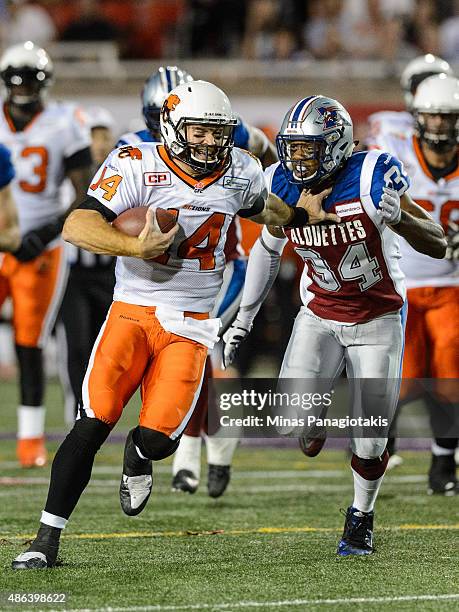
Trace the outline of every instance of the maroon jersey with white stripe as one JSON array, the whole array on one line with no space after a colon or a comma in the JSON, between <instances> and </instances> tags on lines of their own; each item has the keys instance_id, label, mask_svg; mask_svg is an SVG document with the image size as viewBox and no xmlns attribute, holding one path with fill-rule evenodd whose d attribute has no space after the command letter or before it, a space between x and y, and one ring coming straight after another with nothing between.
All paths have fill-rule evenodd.
<instances>
[{"instance_id":1,"label":"maroon jersey with white stripe","mask_svg":"<svg viewBox=\"0 0 459 612\"><path fill-rule=\"evenodd\" d=\"M379 150L353 154L336 179L332 192L324 202L324 208L329 212L334 212L342 218L340 224L321 224L286 230L286 235L305 264L300 285L301 297L304 305L318 317L349 324L361 323L401 308L405 298L403 276L398 263L400 256L398 237L383 221L377 213L382 193L382 188L386 185L397 189L401 195L407 189L409 181L399 160ZM272 166L267 172L271 191L293 206L299 197L299 188L289 182L281 166Z\"/></svg>"}]
</instances>

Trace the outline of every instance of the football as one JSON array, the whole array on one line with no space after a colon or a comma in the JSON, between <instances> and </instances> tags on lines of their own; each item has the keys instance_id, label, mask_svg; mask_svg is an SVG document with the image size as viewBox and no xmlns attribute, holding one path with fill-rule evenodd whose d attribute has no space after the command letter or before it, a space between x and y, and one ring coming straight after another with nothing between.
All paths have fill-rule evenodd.
<instances>
[{"instance_id":1,"label":"football","mask_svg":"<svg viewBox=\"0 0 459 612\"><path fill-rule=\"evenodd\" d=\"M145 225L148 207L136 207L123 212L113 221L112 226L124 233L128 235L137 237L141 232ZM160 229L163 233L167 233L176 223L176 216L168 210L162 209L156 209L156 218Z\"/></svg>"}]
</instances>

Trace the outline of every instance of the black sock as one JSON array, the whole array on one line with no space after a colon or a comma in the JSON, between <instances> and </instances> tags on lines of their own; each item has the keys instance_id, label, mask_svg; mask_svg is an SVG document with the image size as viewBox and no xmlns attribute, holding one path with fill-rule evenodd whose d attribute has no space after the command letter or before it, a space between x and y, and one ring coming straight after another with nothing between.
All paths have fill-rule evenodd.
<instances>
[{"instance_id":1,"label":"black sock","mask_svg":"<svg viewBox=\"0 0 459 612\"><path fill-rule=\"evenodd\" d=\"M138 432L138 426L129 432L126 441L124 453L123 472L126 476L130 476L147 475L151 474L151 460L147 459L142 459L139 455L136 449L136 444L139 445L135 442Z\"/></svg>"},{"instance_id":2,"label":"black sock","mask_svg":"<svg viewBox=\"0 0 459 612\"><path fill-rule=\"evenodd\" d=\"M78 420L59 448L52 465L51 478L45 511L68 520L82 493L89 481L95 456L100 447L110 433L110 427L97 419L84 417Z\"/></svg>"}]
</instances>

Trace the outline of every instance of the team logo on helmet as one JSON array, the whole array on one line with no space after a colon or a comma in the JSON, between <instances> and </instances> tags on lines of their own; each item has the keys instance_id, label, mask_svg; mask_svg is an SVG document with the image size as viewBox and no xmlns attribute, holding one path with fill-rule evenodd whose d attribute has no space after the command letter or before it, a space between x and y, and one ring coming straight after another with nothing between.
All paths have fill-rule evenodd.
<instances>
[{"instance_id":1,"label":"team logo on helmet","mask_svg":"<svg viewBox=\"0 0 459 612\"><path fill-rule=\"evenodd\" d=\"M163 113L165 118L169 117L170 112L175 110L177 106L181 101L179 97L175 94L170 94L166 99L163 104L162 113Z\"/></svg>"},{"instance_id":2,"label":"team logo on helmet","mask_svg":"<svg viewBox=\"0 0 459 612\"><path fill-rule=\"evenodd\" d=\"M317 109L319 116L317 122L322 123L324 131L326 129L337 127L340 123L340 118L338 114L338 107L326 107L324 106Z\"/></svg>"}]
</instances>

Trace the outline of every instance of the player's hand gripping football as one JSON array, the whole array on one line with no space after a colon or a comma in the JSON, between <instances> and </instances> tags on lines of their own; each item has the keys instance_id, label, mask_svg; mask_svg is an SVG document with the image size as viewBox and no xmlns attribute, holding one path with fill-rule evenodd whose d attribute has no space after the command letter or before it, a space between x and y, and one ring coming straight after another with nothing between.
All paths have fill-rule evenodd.
<instances>
[{"instance_id":1,"label":"player's hand gripping football","mask_svg":"<svg viewBox=\"0 0 459 612\"><path fill-rule=\"evenodd\" d=\"M236 319L230 327L225 333L222 338L223 344L222 369L225 370L234 360L240 345L246 338L250 331L243 323L236 318Z\"/></svg>"},{"instance_id":2,"label":"player's hand gripping football","mask_svg":"<svg viewBox=\"0 0 459 612\"><path fill-rule=\"evenodd\" d=\"M308 224L316 224L324 221L340 223L340 217L333 213L326 212L323 208L323 202L331 192L333 188L328 188L317 194L313 194L309 189L303 189L303 190L297 203L297 207L304 208L307 212L309 217Z\"/></svg>"},{"instance_id":3,"label":"player's hand gripping football","mask_svg":"<svg viewBox=\"0 0 459 612\"><path fill-rule=\"evenodd\" d=\"M452 261L459 261L459 224L453 221L448 221L447 240L448 244L447 248L445 258Z\"/></svg>"},{"instance_id":4,"label":"player's hand gripping football","mask_svg":"<svg viewBox=\"0 0 459 612\"><path fill-rule=\"evenodd\" d=\"M400 222L401 216L400 196L396 190L395 190L386 186L383 188L383 192L377 212L382 217L386 224L391 225L396 225Z\"/></svg>"},{"instance_id":5,"label":"player's hand gripping football","mask_svg":"<svg viewBox=\"0 0 459 612\"><path fill-rule=\"evenodd\" d=\"M152 259L164 253L173 241L176 234L180 226L177 223L168 233L162 233L160 229L153 209L149 208L146 214L146 222L144 228L137 238L140 242L140 252L139 256L143 259Z\"/></svg>"}]
</instances>

